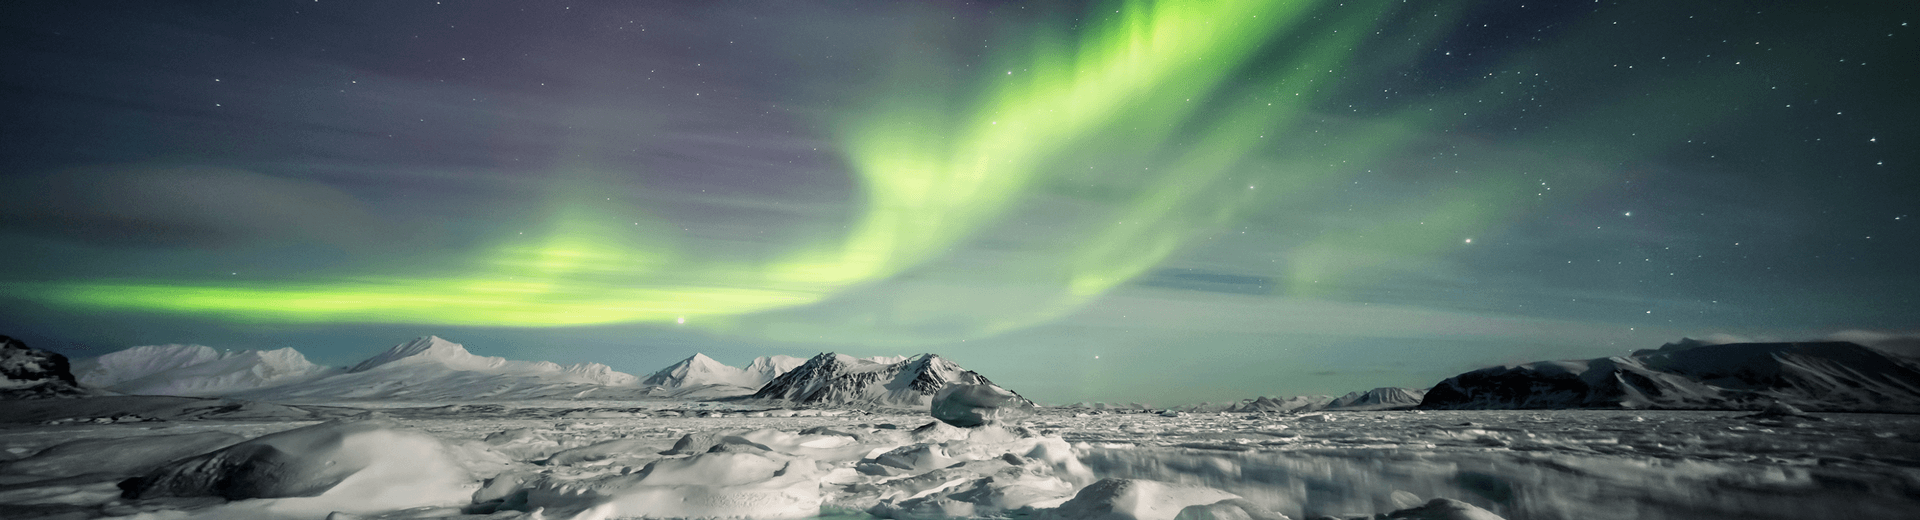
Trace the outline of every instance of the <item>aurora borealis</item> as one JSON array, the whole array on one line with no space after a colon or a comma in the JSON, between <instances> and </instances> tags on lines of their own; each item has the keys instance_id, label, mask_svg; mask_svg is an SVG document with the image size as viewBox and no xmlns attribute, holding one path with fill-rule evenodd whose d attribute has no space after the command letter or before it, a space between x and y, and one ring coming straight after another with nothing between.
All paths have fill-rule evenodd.
<instances>
[{"instance_id":1,"label":"aurora borealis","mask_svg":"<svg viewBox=\"0 0 1920 520\"><path fill-rule=\"evenodd\" d=\"M760 354L939 352L1041 401L1194 401L1422 385L1479 365L1650 348L1684 335L1777 338L1916 333L1915 214L1915 9L1870 2L1813 7L1779 4L1231 1L1035 3L805 2L576 5L563 2L326 2L212 4L24 2L6 19L5 209L0 328L80 357L140 344L194 342L229 348L297 347L323 363L344 363L418 334L443 334L486 354L650 371L698 350L735 363Z\"/></svg>"}]
</instances>

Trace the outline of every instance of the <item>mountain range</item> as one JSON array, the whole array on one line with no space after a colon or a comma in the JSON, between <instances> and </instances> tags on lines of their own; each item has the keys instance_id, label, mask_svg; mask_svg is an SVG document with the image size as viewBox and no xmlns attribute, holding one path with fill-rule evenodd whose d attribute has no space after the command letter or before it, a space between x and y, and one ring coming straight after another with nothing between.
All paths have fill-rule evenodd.
<instances>
[{"instance_id":1,"label":"mountain range","mask_svg":"<svg viewBox=\"0 0 1920 520\"><path fill-rule=\"evenodd\" d=\"M865 359L829 352L817 355L773 380L753 394L754 398L784 400L800 404L810 404L909 407L927 407L939 389L951 384L985 385L1005 391L1015 396L1019 403L1030 406L1035 404L1018 394L995 385L985 377L933 354L923 354L891 363L889 358Z\"/></svg>"},{"instance_id":2,"label":"mountain range","mask_svg":"<svg viewBox=\"0 0 1920 520\"><path fill-rule=\"evenodd\" d=\"M460 344L429 336L403 343L349 367L324 367L310 362L295 349L224 351L197 345L142 346L70 363L58 354L27 348L7 337L0 360L0 389L6 397L49 397L87 395L103 390L119 394L223 397L263 401L396 400L417 401L679 398L691 399L752 398L808 405L924 407L939 389L952 384L998 385L937 355L859 358L828 352L807 359L766 355L739 369L698 353L641 379L594 362L569 365L474 355ZM1529 363L1485 368L1450 377L1429 390L1386 387L1339 396L1263 397L1221 405L1204 404L1174 408L1191 412L1305 412L1327 410L1611 408L1694 409L1754 409L1779 401L1805 410L1920 412L1920 361L1849 342L1749 343L1714 344L1687 339L1618 357ZM1144 409L1146 405L1080 407Z\"/></svg>"},{"instance_id":3,"label":"mountain range","mask_svg":"<svg viewBox=\"0 0 1920 520\"><path fill-rule=\"evenodd\" d=\"M857 358L827 352L809 359L781 355L756 357L746 368L735 368L698 353L641 379L596 362L564 366L544 361L517 361L472 354L462 345L432 335L403 343L346 368L315 365L294 349L224 351L198 345L161 345L134 347L72 364L79 384L120 394L222 397L263 401L395 400L430 401L558 399L631 399L653 397L704 399L742 397L762 393L759 397L812 405L926 406L934 392L950 383L991 384L983 377L934 355Z\"/></svg>"},{"instance_id":4,"label":"mountain range","mask_svg":"<svg viewBox=\"0 0 1920 520\"><path fill-rule=\"evenodd\" d=\"M516 361L472 354L461 345L435 336L427 336L404 343L347 368L316 366L294 349L222 351L199 345L164 345L135 347L75 363L80 383L123 394L228 397L268 401L388 399L413 400L623 398L647 396L650 390L640 385L637 377L594 362L565 366L543 361Z\"/></svg>"},{"instance_id":5,"label":"mountain range","mask_svg":"<svg viewBox=\"0 0 1920 520\"><path fill-rule=\"evenodd\" d=\"M1419 407L1425 409L1544 409L1565 408L1756 409L1778 402L1813 411L1920 411L1920 362L1850 342L1741 343L1713 344L1687 339L1655 349L1636 350L1627 356L1565 361L1548 361L1480 369L1446 379L1427 393Z\"/></svg>"}]
</instances>

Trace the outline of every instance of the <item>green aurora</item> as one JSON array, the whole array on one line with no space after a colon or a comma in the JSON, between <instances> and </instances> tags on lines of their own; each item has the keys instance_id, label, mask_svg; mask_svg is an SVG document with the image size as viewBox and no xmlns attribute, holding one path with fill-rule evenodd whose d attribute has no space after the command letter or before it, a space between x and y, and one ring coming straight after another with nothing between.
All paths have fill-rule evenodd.
<instances>
[{"instance_id":1,"label":"green aurora","mask_svg":"<svg viewBox=\"0 0 1920 520\"><path fill-rule=\"evenodd\" d=\"M675 249L668 227L635 210L594 201L593 171L562 175L580 180L555 191L552 225L543 238L497 247L461 275L404 277L373 275L285 282L239 283L122 280L12 284L13 289L61 306L205 315L246 322L347 322L549 327L635 322L678 322L734 330L758 313L819 303L845 291L917 269L927 273L965 268L940 264L942 255L989 225L1017 217L1036 190L1099 191L1118 204L1081 216L1036 263L963 276L1023 280L1053 287L1041 297L983 308L922 310L929 316L968 315L976 322L945 339L986 336L1053 320L1158 266L1202 235L1234 221L1249 207L1285 206L1318 195L1445 124L1435 111L1451 111L1488 92L1468 92L1435 99L1381 116L1331 123L1317 109L1342 93L1344 78L1403 64L1356 61L1361 49L1406 60L1423 42L1400 42L1387 49L1368 39L1384 21L1418 20L1405 32L1430 35L1459 16L1459 7L1419 10L1388 2L1356 7L1330 2L1263 0L1151 2L1135 0L1093 20L1077 36L1056 30L1031 30L1024 51L999 59L988 80L972 83L904 57L871 110L844 123L844 152L853 168L864 209L839 241L803 246L772 262L743 263ZM1387 262L1434 254L1525 207L1507 203L1536 188L1499 173L1407 204L1403 215L1356 234L1311 237L1273 274L1280 294L1324 297L1327 283ZM1486 167L1517 171L1596 159L1568 149ZM1547 151L1565 135L1592 132L1586 125L1564 125L1539 140ZM1638 100L1625 110L1662 110L1678 100ZM984 84L983 92L963 92L949 85ZM897 298L929 298L904 291Z\"/></svg>"}]
</instances>

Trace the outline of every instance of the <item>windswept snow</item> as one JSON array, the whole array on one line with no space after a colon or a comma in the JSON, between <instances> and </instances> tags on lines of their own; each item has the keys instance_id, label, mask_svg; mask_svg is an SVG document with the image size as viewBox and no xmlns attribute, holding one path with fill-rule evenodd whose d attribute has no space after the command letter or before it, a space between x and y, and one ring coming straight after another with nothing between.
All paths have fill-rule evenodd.
<instances>
[{"instance_id":1,"label":"windswept snow","mask_svg":"<svg viewBox=\"0 0 1920 520\"><path fill-rule=\"evenodd\" d=\"M286 442L263 436L316 424L311 419L187 417L160 422L0 427L0 457L19 458L0 472L0 509L83 516L150 514L153 518L248 517L323 518L336 509L382 518L542 518L875 516L902 519L1038 517L1219 519L1402 518L1663 519L1893 518L1920 505L1920 483L1910 472L1920 465L1920 418L1861 414L1584 410L1538 411L1436 411L1185 414L1178 416L1043 408L1000 427L957 428L919 414L756 407L653 399L614 408L538 408L495 404L383 409L373 427L326 426L295 435L309 440ZM234 447L215 457L181 448L169 468L211 483L249 460L283 461L254 470L299 476L291 481L326 482L332 474L300 461L329 460L350 467L397 449L452 460L456 469L427 459L384 473L355 472L314 497L225 500L217 498L120 498L119 481L161 470L134 471L164 454L125 466L107 462L164 449L193 440L210 452L243 437L287 454L247 459ZM372 488L417 480L425 488L407 499ZM1133 490L1091 486L1104 478L1135 481ZM69 476L55 460L83 464L93 473ZM232 431L236 436L157 437ZM206 488L189 486L171 494L202 494ZM61 399L126 403L128 398ZM39 413L6 408L7 417Z\"/></svg>"}]
</instances>

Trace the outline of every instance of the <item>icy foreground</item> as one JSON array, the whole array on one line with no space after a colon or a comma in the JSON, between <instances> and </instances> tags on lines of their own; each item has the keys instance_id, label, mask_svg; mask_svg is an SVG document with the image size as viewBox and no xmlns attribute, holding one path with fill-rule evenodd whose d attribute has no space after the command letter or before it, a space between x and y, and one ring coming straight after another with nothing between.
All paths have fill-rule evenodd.
<instances>
[{"instance_id":1,"label":"icy foreground","mask_svg":"<svg viewBox=\"0 0 1920 520\"><path fill-rule=\"evenodd\" d=\"M1028 411L1011 424L961 429L920 414L885 414L831 409L743 408L736 404L659 401L538 408L493 404L362 410L294 405L145 397L0 402L0 509L6 517L325 518L336 511L368 518L993 518L1159 520L1315 518L1708 519L1898 518L1920 506L1920 416L1804 413L1780 406L1768 413L1671 411L1436 411L1192 414L1175 416L1060 410ZM94 421L132 407L142 407L138 422Z\"/></svg>"}]
</instances>

